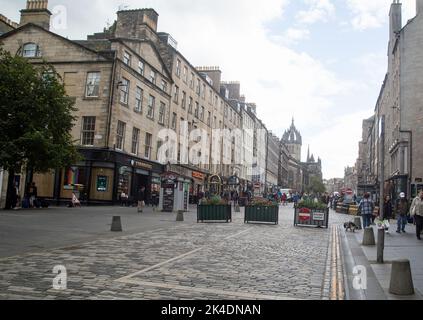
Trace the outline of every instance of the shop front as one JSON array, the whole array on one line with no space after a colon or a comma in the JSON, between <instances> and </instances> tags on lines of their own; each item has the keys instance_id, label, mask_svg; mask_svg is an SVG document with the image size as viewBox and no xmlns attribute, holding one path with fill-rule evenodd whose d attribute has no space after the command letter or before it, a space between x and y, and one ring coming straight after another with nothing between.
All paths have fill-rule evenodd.
<instances>
[{"instance_id":1,"label":"shop front","mask_svg":"<svg viewBox=\"0 0 423 320\"><path fill-rule=\"evenodd\" d=\"M58 204L68 203L71 199L74 192L83 204L103 205L105 204L112 205L120 203L122 192L129 196L129 203L135 203L140 189L145 186L146 202L151 204L158 203L158 198L160 190L160 177L163 172L163 167L161 164L141 159L113 151L100 149L96 150L90 149L81 149L80 151L85 160L67 168L59 170L46 174L35 174L33 179L37 186L44 186L40 189L39 196L57 203Z\"/></svg>"}]
</instances>

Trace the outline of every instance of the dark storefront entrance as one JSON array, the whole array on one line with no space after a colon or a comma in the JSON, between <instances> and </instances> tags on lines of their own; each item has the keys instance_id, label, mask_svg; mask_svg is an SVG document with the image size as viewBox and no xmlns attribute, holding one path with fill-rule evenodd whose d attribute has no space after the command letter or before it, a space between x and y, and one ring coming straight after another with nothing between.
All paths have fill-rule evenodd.
<instances>
[{"instance_id":1,"label":"dark storefront entrance","mask_svg":"<svg viewBox=\"0 0 423 320\"><path fill-rule=\"evenodd\" d=\"M146 203L151 204L157 203L160 190L160 176L163 172L163 166L158 163L129 156L115 151L105 150L82 149L80 150L85 160L69 168L58 170L53 174L37 175L34 180L40 185L49 185L52 195L45 191L45 196L41 196L58 204L69 203L71 197L73 192L78 188L81 201L87 205L116 204L120 203L121 195L123 192L129 196L129 201L135 203L136 201L138 192L143 185L146 189Z\"/></svg>"}]
</instances>

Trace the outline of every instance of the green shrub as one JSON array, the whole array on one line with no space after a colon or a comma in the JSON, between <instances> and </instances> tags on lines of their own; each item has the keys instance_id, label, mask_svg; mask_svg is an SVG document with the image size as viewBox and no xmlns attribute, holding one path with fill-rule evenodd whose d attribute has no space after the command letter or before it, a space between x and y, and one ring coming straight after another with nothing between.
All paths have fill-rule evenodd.
<instances>
[{"instance_id":1,"label":"green shrub","mask_svg":"<svg viewBox=\"0 0 423 320\"><path fill-rule=\"evenodd\" d=\"M256 198L258 197L254 198L253 199L250 204L250 206L259 207L269 207L278 206L277 202L272 201L268 199L262 198Z\"/></svg>"},{"instance_id":2,"label":"green shrub","mask_svg":"<svg viewBox=\"0 0 423 320\"><path fill-rule=\"evenodd\" d=\"M314 210L323 210L327 208L327 205L321 202L315 202L314 200L310 199L305 199L307 200L302 200L298 203L297 207L300 208L306 208Z\"/></svg>"}]
</instances>

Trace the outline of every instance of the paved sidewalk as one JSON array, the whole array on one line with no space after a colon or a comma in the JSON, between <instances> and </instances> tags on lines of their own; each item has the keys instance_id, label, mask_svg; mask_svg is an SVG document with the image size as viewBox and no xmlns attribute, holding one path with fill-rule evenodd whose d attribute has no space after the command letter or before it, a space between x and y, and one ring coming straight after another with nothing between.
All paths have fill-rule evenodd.
<instances>
[{"instance_id":1,"label":"paved sidewalk","mask_svg":"<svg viewBox=\"0 0 423 320\"><path fill-rule=\"evenodd\" d=\"M349 247L351 257L346 251L346 259L350 259L356 265L362 265L366 267L368 274L368 289L360 294L353 289L351 290L353 277L351 273L351 265L348 271L350 291L353 299L382 300L380 299L397 300L419 300L423 299L423 242L416 239L415 232L415 227L410 224L406 227L407 234L396 234L396 223L392 222L390 233L385 236L385 247L384 254L385 264L377 264L377 246L373 246L369 247L361 245L364 231L362 230L355 233L344 233L344 239L349 242L343 245ZM406 259L410 260L414 285L416 293L414 296L396 296L389 293L392 261ZM373 226L376 240L377 242L377 228Z\"/></svg>"}]
</instances>

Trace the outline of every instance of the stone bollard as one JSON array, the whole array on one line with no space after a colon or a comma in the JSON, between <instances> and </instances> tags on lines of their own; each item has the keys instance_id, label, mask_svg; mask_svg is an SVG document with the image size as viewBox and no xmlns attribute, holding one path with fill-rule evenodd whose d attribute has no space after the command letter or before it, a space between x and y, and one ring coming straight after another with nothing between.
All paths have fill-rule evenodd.
<instances>
[{"instance_id":1,"label":"stone bollard","mask_svg":"<svg viewBox=\"0 0 423 320\"><path fill-rule=\"evenodd\" d=\"M112 222L111 231L114 232L122 232L123 230L122 231L121 217L119 216L114 216Z\"/></svg>"},{"instance_id":2,"label":"stone bollard","mask_svg":"<svg viewBox=\"0 0 423 320\"><path fill-rule=\"evenodd\" d=\"M184 220L184 211L181 211L181 210L177 212L177 216L176 221L179 222L183 222Z\"/></svg>"},{"instance_id":3,"label":"stone bollard","mask_svg":"<svg viewBox=\"0 0 423 320\"><path fill-rule=\"evenodd\" d=\"M393 261L392 268L390 286L389 293L396 295L401 295L406 296L415 294L414 287L412 277L410 262L409 260L396 260L398 261Z\"/></svg>"},{"instance_id":4,"label":"stone bollard","mask_svg":"<svg viewBox=\"0 0 423 320\"><path fill-rule=\"evenodd\" d=\"M361 219L360 217L355 217L354 220L354 224L357 226L358 230L362 230L362 226Z\"/></svg>"},{"instance_id":5,"label":"stone bollard","mask_svg":"<svg viewBox=\"0 0 423 320\"><path fill-rule=\"evenodd\" d=\"M362 242L363 247L364 246L374 246L376 245L375 236L373 228L369 227L364 230L363 244Z\"/></svg>"}]
</instances>

